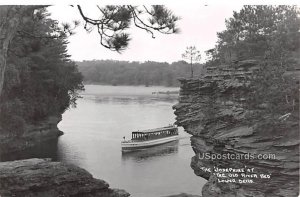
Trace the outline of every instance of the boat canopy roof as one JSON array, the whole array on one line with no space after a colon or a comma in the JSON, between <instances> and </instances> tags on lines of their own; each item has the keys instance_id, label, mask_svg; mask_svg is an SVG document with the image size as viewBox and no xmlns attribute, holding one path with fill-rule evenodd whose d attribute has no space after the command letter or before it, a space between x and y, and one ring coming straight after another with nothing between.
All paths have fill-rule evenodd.
<instances>
[{"instance_id":1,"label":"boat canopy roof","mask_svg":"<svg viewBox=\"0 0 300 197\"><path fill-rule=\"evenodd\" d=\"M144 130L138 131L133 131L132 134L137 134L138 132L138 134L153 133L158 132L172 130L177 128L173 125L171 125L169 126L163 127L151 129Z\"/></svg>"}]
</instances>

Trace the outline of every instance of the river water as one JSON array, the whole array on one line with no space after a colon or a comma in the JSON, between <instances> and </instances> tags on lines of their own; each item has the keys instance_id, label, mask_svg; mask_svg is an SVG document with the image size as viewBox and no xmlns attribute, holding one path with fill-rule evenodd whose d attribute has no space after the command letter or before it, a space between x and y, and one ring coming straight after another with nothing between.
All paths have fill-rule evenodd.
<instances>
[{"instance_id":1,"label":"river water","mask_svg":"<svg viewBox=\"0 0 300 197\"><path fill-rule=\"evenodd\" d=\"M34 157L51 157L56 160L74 164L87 170L96 178L102 179L108 182L112 188L117 188L124 189L134 197L156 197L182 193L196 194L200 195L202 187L206 181L200 177L196 176L190 166L190 162L191 158L194 154L190 145L190 135L184 132L182 128L179 128L180 138L178 142L174 142L137 152L122 154L120 143L124 135L129 140L132 131L166 126L175 122L175 117L172 107L177 101L177 96L157 95L151 92L180 90L179 88L155 87L112 86L92 85L85 85L85 91L81 93L82 98L78 100L77 108L71 108L64 113L62 120L57 127L65 133L50 148L40 149L40 152ZM33 157L31 152L29 157Z\"/></svg>"}]
</instances>

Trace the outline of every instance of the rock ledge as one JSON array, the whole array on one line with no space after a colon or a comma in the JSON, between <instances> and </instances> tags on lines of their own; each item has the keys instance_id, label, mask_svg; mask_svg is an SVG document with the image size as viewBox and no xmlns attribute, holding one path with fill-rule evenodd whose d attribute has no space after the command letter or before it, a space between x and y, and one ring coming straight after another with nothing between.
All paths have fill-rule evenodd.
<instances>
[{"instance_id":1,"label":"rock ledge","mask_svg":"<svg viewBox=\"0 0 300 197\"><path fill-rule=\"evenodd\" d=\"M40 196L47 197L69 196L92 197L127 197L131 195L123 190L109 188L109 184L102 180L93 178L92 175L85 170L74 165L57 162L51 162L50 159L29 159L25 160L20 160L8 162L0 162L0 197L6 197L17 196L36 197Z\"/></svg>"}]
</instances>

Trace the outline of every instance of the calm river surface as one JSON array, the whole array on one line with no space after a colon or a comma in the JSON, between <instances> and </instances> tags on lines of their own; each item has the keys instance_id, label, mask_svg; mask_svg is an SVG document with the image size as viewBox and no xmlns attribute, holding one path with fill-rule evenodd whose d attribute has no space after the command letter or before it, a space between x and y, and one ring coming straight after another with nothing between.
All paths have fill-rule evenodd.
<instances>
[{"instance_id":1,"label":"calm river surface","mask_svg":"<svg viewBox=\"0 0 300 197\"><path fill-rule=\"evenodd\" d=\"M78 100L77 108L71 108L64 113L62 120L57 127L65 133L51 146L40 148L38 153L31 152L26 156L22 155L22 157L51 157L55 160L71 163L83 168L90 172L95 178L99 178L108 182L112 188L117 188L124 189L134 197L156 197L182 193L199 194L200 196L202 187L206 181L201 178L196 176L190 166L190 162L191 158L194 154L190 145L190 135L184 132L182 128L179 128L180 138L179 142L174 142L137 152L122 154L120 143L124 135L129 140L132 131L166 126L175 122L175 117L172 107L177 101L177 97L159 96L151 93L161 91L173 91L180 88L155 87L111 86L91 85L85 85L85 92L81 92L82 98Z\"/></svg>"},{"instance_id":2,"label":"calm river surface","mask_svg":"<svg viewBox=\"0 0 300 197\"><path fill-rule=\"evenodd\" d=\"M82 98L78 100L77 108L70 109L63 114L63 118L58 126L65 134L58 139L58 160L72 163L81 167L92 173L94 177L106 180L112 188L119 188L124 189L130 193L134 197L155 197L180 193L201 194L201 189L205 181L201 178L196 176L190 166L190 162L191 158L194 154L190 145L190 136L180 128L180 141L133 153L122 154L120 143L124 135L129 140L131 131L165 126L175 121L175 116L172 107L177 101L177 97L170 98L165 95L161 96L153 95L152 92L178 90L178 88L156 87L109 86L91 85L86 85L85 90L82 94Z\"/></svg>"}]
</instances>

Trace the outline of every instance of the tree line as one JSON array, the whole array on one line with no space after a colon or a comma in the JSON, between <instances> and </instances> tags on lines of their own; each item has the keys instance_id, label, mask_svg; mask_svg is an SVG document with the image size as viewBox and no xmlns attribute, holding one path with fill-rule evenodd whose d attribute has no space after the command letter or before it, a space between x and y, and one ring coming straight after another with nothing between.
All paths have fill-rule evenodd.
<instances>
[{"instance_id":1,"label":"tree line","mask_svg":"<svg viewBox=\"0 0 300 197\"><path fill-rule=\"evenodd\" d=\"M190 66L187 62L183 61L174 62L172 63L148 61L142 63L140 62L117 61L113 60L92 60L90 61L75 62L79 65L79 70L84 77L84 82L88 84L95 84L118 85L128 85L159 86L180 86L178 78L184 77L185 78L189 78L191 74ZM194 64L194 76L202 76L204 72L203 65L199 64Z\"/></svg>"}]
</instances>

